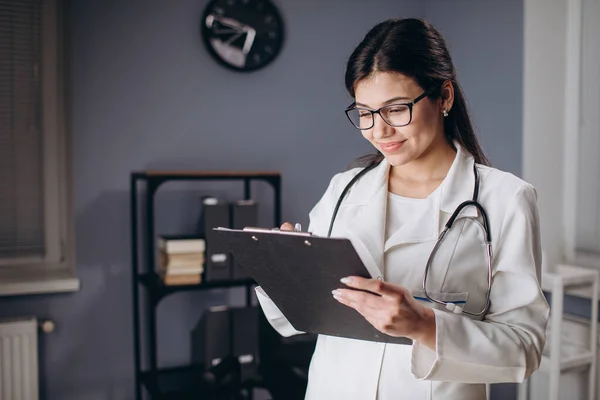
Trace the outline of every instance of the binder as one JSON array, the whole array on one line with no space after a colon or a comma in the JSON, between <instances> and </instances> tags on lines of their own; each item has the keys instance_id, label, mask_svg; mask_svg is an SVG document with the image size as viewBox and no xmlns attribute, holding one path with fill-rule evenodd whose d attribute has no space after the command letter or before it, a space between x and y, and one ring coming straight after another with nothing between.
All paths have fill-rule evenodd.
<instances>
[{"instance_id":1,"label":"binder","mask_svg":"<svg viewBox=\"0 0 600 400\"><path fill-rule=\"evenodd\" d=\"M412 340L404 337L393 337L380 332L370 324L356 311L336 301L331 294L332 290L343 287L340 278L349 276L371 277L349 239L341 238L325 238L312 235L308 233L262 230L235 230L224 228L216 228L215 234L254 280L259 284L297 331L371 341L402 344L412 344Z\"/></svg>"},{"instance_id":2,"label":"binder","mask_svg":"<svg viewBox=\"0 0 600 400\"><path fill-rule=\"evenodd\" d=\"M224 359L231 354L230 349L231 336L230 317L228 306L218 306L210 308L204 312L191 334L192 362L203 365L205 370L207 370L219 364Z\"/></svg>"},{"instance_id":3,"label":"binder","mask_svg":"<svg viewBox=\"0 0 600 400\"><path fill-rule=\"evenodd\" d=\"M258 226L258 210L257 203L253 200L241 200L232 204L231 214L232 216L232 223L231 227L234 229L242 229L245 227L254 226ZM236 259L232 257L232 279L245 279L249 277L247 273Z\"/></svg>"},{"instance_id":4,"label":"binder","mask_svg":"<svg viewBox=\"0 0 600 400\"><path fill-rule=\"evenodd\" d=\"M231 309L232 329L233 334L232 349L232 353L237 359L240 365L240 377L242 381L255 377L257 373L259 352L258 344L259 340L258 334L259 330L258 325L259 318L258 307L253 306L251 307L237 307Z\"/></svg>"},{"instance_id":5,"label":"binder","mask_svg":"<svg viewBox=\"0 0 600 400\"><path fill-rule=\"evenodd\" d=\"M224 361L228 363L233 359L235 363L236 372L242 381L256 377L258 372L259 344L259 331L258 324L259 318L258 307L254 306L248 307L236 307L219 306L210 308L204 312L191 334L192 362L203 366L205 372L211 372L206 375L207 380L215 381L224 366L219 367Z\"/></svg>"},{"instance_id":6,"label":"binder","mask_svg":"<svg viewBox=\"0 0 600 400\"><path fill-rule=\"evenodd\" d=\"M204 275L204 281L209 282L227 280L231 278L231 262L229 254L226 247L216 238L213 232L213 228L220 227L230 227L230 217L229 204L224 202L220 202L213 198L208 198L203 201L202 207L203 207L200 225L200 231L204 233L206 244L206 251Z\"/></svg>"}]
</instances>

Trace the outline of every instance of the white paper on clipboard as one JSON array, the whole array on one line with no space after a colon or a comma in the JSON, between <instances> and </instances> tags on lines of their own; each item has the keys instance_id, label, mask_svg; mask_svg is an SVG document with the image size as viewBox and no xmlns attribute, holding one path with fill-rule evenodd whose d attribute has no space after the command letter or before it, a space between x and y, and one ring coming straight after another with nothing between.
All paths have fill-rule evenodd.
<instances>
[{"instance_id":1,"label":"white paper on clipboard","mask_svg":"<svg viewBox=\"0 0 600 400\"><path fill-rule=\"evenodd\" d=\"M313 237L317 236L309 232L290 231L284 230L275 229L271 229L256 227L246 227L241 230L239 229L235 229L220 227L215 228L215 230L241 232L251 232L266 233L288 235L302 236Z\"/></svg>"}]
</instances>

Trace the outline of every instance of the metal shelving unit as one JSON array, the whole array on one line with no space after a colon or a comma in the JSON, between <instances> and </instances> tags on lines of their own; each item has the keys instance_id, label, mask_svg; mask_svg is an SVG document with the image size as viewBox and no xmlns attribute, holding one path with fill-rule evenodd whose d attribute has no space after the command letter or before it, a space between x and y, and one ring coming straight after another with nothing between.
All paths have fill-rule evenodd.
<instances>
[{"instance_id":1,"label":"metal shelving unit","mask_svg":"<svg viewBox=\"0 0 600 400\"><path fill-rule=\"evenodd\" d=\"M281 223L281 177L279 173L273 172L197 171L176 172L172 171L131 172L130 181L132 281L133 313L135 396L136 400L143 400L143 387L152 399L158 398L163 399L210 398L213 394L199 379L203 367L198 365L190 365L164 369L158 368L157 357L157 326L156 309L161 300L172 294L184 291L205 290L220 288L244 287L246 292L246 306L251 305L251 293L254 282L250 279L213 282L204 282L194 285L166 286L155 271L155 249L156 237L154 216L155 210L155 195L162 184L169 181L233 181L244 182L244 199L251 199L251 181L264 181L272 187L274 196L274 221L277 226ZM145 329L142 329L140 318L142 312L145 317ZM142 349L146 354L147 365L142 365ZM255 385L261 385L258 381L243 384L249 388ZM140 221L145 223L140 233ZM146 190L140 195L141 186ZM142 339L146 345L142 347Z\"/></svg>"}]
</instances>

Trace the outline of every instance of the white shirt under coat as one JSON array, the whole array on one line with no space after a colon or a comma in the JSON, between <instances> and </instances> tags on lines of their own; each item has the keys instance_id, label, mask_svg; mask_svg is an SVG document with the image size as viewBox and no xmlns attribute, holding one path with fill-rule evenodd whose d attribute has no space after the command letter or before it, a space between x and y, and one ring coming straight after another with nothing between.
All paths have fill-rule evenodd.
<instances>
[{"instance_id":1,"label":"white shirt under coat","mask_svg":"<svg viewBox=\"0 0 600 400\"><path fill-rule=\"evenodd\" d=\"M481 400L486 398L485 383L521 382L538 368L544 343L549 308L540 287L541 249L536 193L532 186L511 174L477 164L480 177L479 200L488 213L493 247L493 280L490 311L482 321L463 315L456 315L427 301L422 303L434 309L436 324L436 351L415 342L411 345L388 344L320 335L311 363L306 399L313 400L330 399L391 400L410 399ZM427 259L444 225L459 204L472 198L474 185L473 157L458 146L457 154L445 180L416 210L413 217L405 219L386 241L389 164L386 160L358 180L347 195L338 212L332 236L349 238L372 277L401 285L411 290L415 298L423 298L421 284ZM431 296L445 301L464 302L465 311L479 312L484 305L487 287L487 263L483 235L477 224L459 217L437 254L428 277L428 291ZM361 169L357 168L334 176L323 196L311 211L309 231L320 236L326 236L334 207L342 190ZM257 293L263 311L273 327L284 336L299 334L259 286ZM460 213L462 217L480 217L477 209L470 207Z\"/></svg>"}]
</instances>

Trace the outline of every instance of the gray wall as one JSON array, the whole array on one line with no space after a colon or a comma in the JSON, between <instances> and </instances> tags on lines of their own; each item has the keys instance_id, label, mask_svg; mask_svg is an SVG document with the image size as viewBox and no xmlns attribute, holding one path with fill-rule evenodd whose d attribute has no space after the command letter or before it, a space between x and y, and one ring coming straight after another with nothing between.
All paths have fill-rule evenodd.
<instances>
[{"instance_id":1,"label":"gray wall","mask_svg":"<svg viewBox=\"0 0 600 400\"><path fill-rule=\"evenodd\" d=\"M200 42L197 23L206 1L180 0L174 6L161 0L133 1L73 0L68 11L72 22L72 88L78 273L82 280L82 291L72 294L18 297L0 300L0 315L32 314L56 320L58 331L42 339L42 383L46 399L116 400L132 398L132 329L129 236L129 172L150 168L279 170L283 175L283 219L306 223L308 211L321 195L331 176L370 148L344 118L343 109L350 101L343 87L344 61L371 25L393 16L429 17L446 35L485 147L496 165L519 174L521 147L522 1L497 2L461 1L452 2L379 0L366 2L277 0L286 22L287 39L282 53L272 66L251 74L236 74L224 69L211 60ZM209 293L185 293L166 298L159 308L159 363L166 366L187 362L188 334L205 306L240 300L240 292L217 291ZM213 192L225 196L242 196L238 185L166 185L159 195L157 217L159 232L191 231L196 223L199 196ZM257 197L270 205L270 191L265 185L255 185ZM265 205L263 223L272 223Z\"/></svg>"},{"instance_id":2,"label":"gray wall","mask_svg":"<svg viewBox=\"0 0 600 400\"><path fill-rule=\"evenodd\" d=\"M523 53L523 0L494 1L490 0L477 1L471 0L427 0L425 13L427 18L441 31L451 52L458 74L458 78L466 94L468 105L474 117L475 128L480 136L483 147L493 166L520 175L522 164L522 133Z\"/></svg>"}]
</instances>

